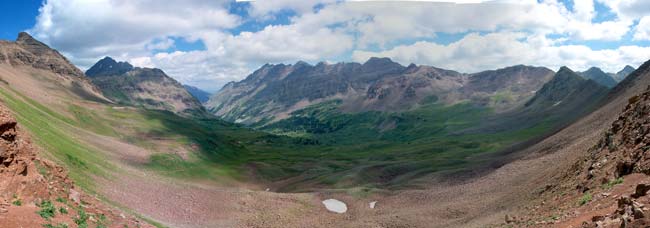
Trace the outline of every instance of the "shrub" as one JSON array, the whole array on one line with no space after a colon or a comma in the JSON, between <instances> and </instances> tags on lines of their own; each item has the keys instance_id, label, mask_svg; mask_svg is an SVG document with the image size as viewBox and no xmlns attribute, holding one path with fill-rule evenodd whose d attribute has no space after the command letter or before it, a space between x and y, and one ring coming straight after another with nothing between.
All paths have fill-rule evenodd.
<instances>
[{"instance_id":1,"label":"shrub","mask_svg":"<svg viewBox=\"0 0 650 228\"><path fill-rule=\"evenodd\" d=\"M587 192L588 193L585 193L582 197L579 202L581 204L579 205L584 205L592 200L592 196L591 193Z\"/></svg>"},{"instance_id":2,"label":"shrub","mask_svg":"<svg viewBox=\"0 0 650 228\"><path fill-rule=\"evenodd\" d=\"M611 180L607 183L606 183L601 187L604 189L610 189L614 186L620 184L622 184L624 180L622 179L624 178L620 177L619 178L612 180Z\"/></svg>"},{"instance_id":3,"label":"shrub","mask_svg":"<svg viewBox=\"0 0 650 228\"><path fill-rule=\"evenodd\" d=\"M86 228L88 227L87 220L89 217L83 208L79 208L78 213L78 217L74 219L74 221L78 226L80 228Z\"/></svg>"},{"instance_id":4,"label":"shrub","mask_svg":"<svg viewBox=\"0 0 650 228\"><path fill-rule=\"evenodd\" d=\"M55 216L56 210L56 209L52 203L52 202L47 200L40 203L39 207L41 207L41 210L38 211L37 214L46 219L48 219Z\"/></svg>"},{"instance_id":5,"label":"shrub","mask_svg":"<svg viewBox=\"0 0 650 228\"><path fill-rule=\"evenodd\" d=\"M68 228L68 225L64 223L59 223L58 225L44 224L43 227L46 228Z\"/></svg>"}]
</instances>

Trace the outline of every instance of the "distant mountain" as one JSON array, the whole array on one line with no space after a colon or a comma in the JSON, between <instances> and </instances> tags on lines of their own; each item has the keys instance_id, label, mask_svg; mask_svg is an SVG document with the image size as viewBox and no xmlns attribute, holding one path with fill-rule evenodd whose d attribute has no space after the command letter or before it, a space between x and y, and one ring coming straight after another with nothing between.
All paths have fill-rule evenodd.
<instances>
[{"instance_id":1,"label":"distant mountain","mask_svg":"<svg viewBox=\"0 0 650 228\"><path fill-rule=\"evenodd\" d=\"M605 96L608 92L608 88L590 79L585 79L567 67L561 67L552 80L545 84L536 94L533 98L526 103L525 107L545 107L563 105L570 102L576 103L570 107L584 107L584 102L596 101Z\"/></svg>"},{"instance_id":2,"label":"distant mountain","mask_svg":"<svg viewBox=\"0 0 650 228\"><path fill-rule=\"evenodd\" d=\"M209 99L212 94L210 93L193 86L187 85L183 85L188 92L192 95L200 101L198 102L204 103L209 100Z\"/></svg>"},{"instance_id":3,"label":"distant mountain","mask_svg":"<svg viewBox=\"0 0 650 228\"><path fill-rule=\"evenodd\" d=\"M452 104L465 101L481 106L492 107L497 111L504 111L521 104L534 95L534 92L553 76L553 71L542 67L533 67L520 65L497 70L468 74L427 66L417 66L413 64L405 67L387 58L370 58L366 63L345 63L329 64L321 62L314 66L301 62L291 65L280 64L276 65L266 64L241 81L228 83L205 104L211 112L227 120L247 124L275 121L288 117L290 113L316 103L338 99L342 100L340 109L346 112L379 111L388 112L403 111L418 107L421 103L434 102Z\"/></svg>"},{"instance_id":4,"label":"distant mountain","mask_svg":"<svg viewBox=\"0 0 650 228\"><path fill-rule=\"evenodd\" d=\"M620 82L621 81L625 79L628 75L634 71L636 69L628 65L625 66L625 67L615 74L612 74L612 77L616 80Z\"/></svg>"},{"instance_id":5,"label":"distant mountain","mask_svg":"<svg viewBox=\"0 0 650 228\"><path fill-rule=\"evenodd\" d=\"M141 106L152 109L168 110L177 113L202 111L203 109L199 101L195 98L178 82L165 74L162 70L154 68L144 68L134 67L130 64L126 62L118 62L109 57L106 57L98 62L86 71L86 75L103 91L104 95L117 102L122 104L136 106Z\"/></svg>"},{"instance_id":6,"label":"distant mountain","mask_svg":"<svg viewBox=\"0 0 650 228\"><path fill-rule=\"evenodd\" d=\"M617 80L616 80L611 76L604 72L599 68L595 67L590 67L587 71L581 72L578 74L580 75L587 79L589 79L593 80L599 84L600 84L609 88L615 87L618 82Z\"/></svg>"},{"instance_id":7,"label":"distant mountain","mask_svg":"<svg viewBox=\"0 0 650 228\"><path fill-rule=\"evenodd\" d=\"M585 79L567 67L561 67L551 80L546 83L522 106L505 113L491 117L478 126L464 131L464 133L471 132L477 133L496 132L502 131L508 129L524 129L533 127L537 124L542 123L552 123L552 128L560 128L570 123L598 108L610 90L606 87L597 83L593 80Z\"/></svg>"}]
</instances>

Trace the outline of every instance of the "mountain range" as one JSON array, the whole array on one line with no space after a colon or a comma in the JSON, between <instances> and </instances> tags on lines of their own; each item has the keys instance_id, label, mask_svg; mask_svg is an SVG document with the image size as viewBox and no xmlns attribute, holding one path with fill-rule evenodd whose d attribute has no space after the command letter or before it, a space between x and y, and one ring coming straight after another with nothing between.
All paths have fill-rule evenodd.
<instances>
[{"instance_id":1,"label":"mountain range","mask_svg":"<svg viewBox=\"0 0 650 228\"><path fill-rule=\"evenodd\" d=\"M301 62L291 65L266 65L259 69L242 81L227 84L206 103L207 109L225 120L248 124L277 121L287 117L292 112L319 102L336 99L342 99L341 110L348 112L408 110L417 107L419 103L433 100L446 104L454 104L465 101L485 107L491 107L498 111L504 111L524 102L534 95L535 90L539 88L552 77L554 71L541 67L517 66L471 74L465 74L428 66L417 66L413 64L405 67L386 58L372 58L364 63L342 63L334 64L320 63L314 66Z\"/></svg>"}]
</instances>

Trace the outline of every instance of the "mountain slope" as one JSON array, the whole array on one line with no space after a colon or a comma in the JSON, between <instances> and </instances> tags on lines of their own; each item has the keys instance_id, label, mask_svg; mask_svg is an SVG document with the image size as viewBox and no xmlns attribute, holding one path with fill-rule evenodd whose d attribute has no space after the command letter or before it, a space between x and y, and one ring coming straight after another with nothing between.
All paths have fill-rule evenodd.
<instances>
[{"instance_id":1,"label":"mountain slope","mask_svg":"<svg viewBox=\"0 0 650 228\"><path fill-rule=\"evenodd\" d=\"M51 49L46 45L36 40L27 33L21 32L15 42L0 40L0 73L5 76L0 77L1 82L7 83L22 90L30 91L42 101L46 103L51 103L48 97L53 96L73 96L81 99L85 99L103 102L110 102L110 100L106 99L98 88L87 79L82 72L73 65L63 56L58 51ZM56 87L61 86L64 90L52 91L45 93L50 86ZM33 77L23 76L19 76L23 69Z\"/></svg>"},{"instance_id":2,"label":"mountain slope","mask_svg":"<svg viewBox=\"0 0 650 228\"><path fill-rule=\"evenodd\" d=\"M196 87L188 85L184 85L185 89L200 102L203 103L207 102L212 94L202 90Z\"/></svg>"},{"instance_id":3,"label":"mountain slope","mask_svg":"<svg viewBox=\"0 0 650 228\"><path fill-rule=\"evenodd\" d=\"M618 82L613 78L611 76L604 72L600 69L595 67L592 67L587 70L588 71L582 72L579 74L587 79L590 79L600 84L609 88L615 87Z\"/></svg>"},{"instance_id":4,"label":"mountain slope","mask_svg":"<svg viewBox=\"0 0 650 228\"><path fill-rule=\"evenodd\" d=\"M386 58L371 58L365 63L342 63L332 64L320 63L315 66L302 62L291 65L265 65L240 82L232 82L228 84L205 104L210 111L227 120L247 124L263 124L284 119L292 112L314 104L338 99L343 100L340 109L346 112L380 111L389 112L408 110L416 107L423 102L439 101L446 104L454 104L465 101L503 111L519 105L532 96L534 91L551 78L553 72L545 68L524 66L518 66L472 74L463 74L453 71L426 66L417 66L413 64L405 67Z\"/></svg>"},{"instance_id":5,"label":"mountain slope","mask_svg":"<svg viewBox=\"0 0 650 228\"><path fill-rule=\"evenodd\" d=\"M535 96L526 101L523 106L501 114L493 116L479 125L463 132L482 132L484 133L501 131L505 129L526 129L541 123L551 124L552 129L560 129L595 110L599 108L609 91L608 88L597 83L592 80L588 80L583 78L567 67L561 67L551 80L544 84L540 90L536 91Z\"/></svg>"},{"instance_id":6,"label":"mountain slope","mask_svg":"<svg viewBox=\"0 0 650 228\"><path fill-rule=\"evenodd\" d=\"M136 106L141 106L152 109L166 110L178 113L184 113L199 112L203 110L201 105L179 82L168 76L161 69L141 68L136 68L126 62L117 62L109 57L105 57L86 71L86 75L100 88L107 97L121 104Z\"/></svg>"},{"instance_id":7,"label":"mountain slope","mask_svg":"<svg viewBox=\"0 0 650 228\"><path fill-rule=\"evenodd\" d=\"M545 139L518 152L526 158L516 162L539 166L533 169L520 165L518 169L528 170L528 181L523 181L518 185L527 185L517 198L520 205L511 209L505 220L502 226L524 226L528 224L537 224L541 226L564 227L602 227L620 227L622 220L617 215L627 214L628 203L635 201L619 200L634 193L636 185L650 181L649 176L634 174L613 179L618 173L613 169L600 169L604 167L626 167L615 165L627 162L618 158L625 157L626 153L614 154L603 157L599 156L605 143L615 138L606 133L620 124L613 124L622 119L633 122L642 122L646 120L640 116L623 114L626 118L621 117L621 110L628 110L630 102L634 103L632 98L646 91L650 83L650 62L649 60L610 91L601 102L598 109ZM633 130L626 133L633 136L644 133ZM634 113L645 109L634 108L629 112ZM591 181L585 181L588 175L595 175ZM617 148L605 146L605 150L617 150ZM623 213L619 214L618 208L623 208ZM628 218L633 219L629 213Z\"/></svg>"}]
</instances>

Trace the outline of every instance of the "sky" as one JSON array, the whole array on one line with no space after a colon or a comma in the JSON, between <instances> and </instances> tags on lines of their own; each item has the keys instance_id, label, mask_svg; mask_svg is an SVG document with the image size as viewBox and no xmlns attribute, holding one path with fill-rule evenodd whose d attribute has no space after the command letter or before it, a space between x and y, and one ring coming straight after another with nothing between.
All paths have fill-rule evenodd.
<instances>
[{"instance_id":1,"label":"sky","mask_svg":"<svg viewBox=\"0 0 650 228\"><path fill-rule=\"evenodd\" d=\"M106 55L142 67L156 67L183 83L214 92L230 81L239 81L264 64L294 63L301 60L313 64L320 62L364 62L371 57L388 57L404 65L410 64L429 65L469 73L521 64L548 67L555 70L564 65L581 72L594 65L608 72L616 72L626 65L638 66L650 58L650 0L514 0L498 1L466 0L462 3L438 2L419 0L402 1L336 0L268 0L246 1L224 0L187 0L179 1L143 0L22 0L18 1L0 1L0 39L14 40L18 33L24 30L62 53L84 71Z\"/></svg>"}]
</instances>

